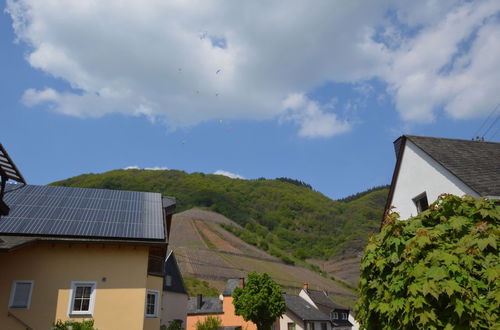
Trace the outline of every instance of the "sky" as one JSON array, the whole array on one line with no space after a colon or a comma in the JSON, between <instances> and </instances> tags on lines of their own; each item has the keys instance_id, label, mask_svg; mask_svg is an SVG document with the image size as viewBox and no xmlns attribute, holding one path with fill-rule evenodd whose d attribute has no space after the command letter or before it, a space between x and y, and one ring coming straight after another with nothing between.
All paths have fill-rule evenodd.
<instances>
[{"instance_id":1,"label":"sky","mask_svg":"<svg viewBox=\"0 0 500 330\"><path fill-rule=\"evenodd\" d=\"M403 134L469 139L479 135L492 142L500 140L500 0L460 1L443 0L403 1L385 0L245 1L117 1L7 0L0 14L0 139L29 184L45 184L85 173L99 173L119 168L177 169L192 172L215 173L244 179L288 177L304 181L327 196L336 199L379 185L389 184L395 164L393 141Z\"/></svg>"}]
</instances>

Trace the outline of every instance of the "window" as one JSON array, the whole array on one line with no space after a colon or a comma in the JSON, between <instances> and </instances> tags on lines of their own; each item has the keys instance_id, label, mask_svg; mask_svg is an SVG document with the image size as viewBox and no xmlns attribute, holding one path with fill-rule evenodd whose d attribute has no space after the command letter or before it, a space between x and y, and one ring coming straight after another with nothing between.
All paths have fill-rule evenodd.
<instances>
[{"instance_id":1,"label":"window","mask_svg":"<svg viewBox=\"0 0 500 330\"><path fill-rule=\"evenodd\" d=\"M157 317L159 291L153 290L149 290L147 291L146 300L146 311L145 313L146 317Z\"/></svg>"},{"instance_id":2,"label":"window","mask_svg":"<svg viewBox=\"0 0 500 330\"><path fill-rule=\"evenodd\" d=\"M95 292L96 282L79 282L76 281L72 282L70 298L70 304L69 315L90 315L93 313L95 297Z\"/></svg>"},{"instance_id":3,"label":"window","mask_svg":"<svg viewBox=\"0 0 500 330\"><path fill-rule=\"evenodd\" d=\"M426 192L424 192L422 193L414 198L413 197L413 202L415 203L417 210L417 212L418 214L428 209L428 202L426 194Z\"/></svg>"},{"instance_id":4,"label":"window","mask_svg":"<svg viewBox=\"0 0 500 330\"><path fill-rule=\"evenodd\" d=\"M321 330L327 330L327 323L323 322L322 324L321 322Z\"/></svg>"},{"instance_id":5,"label":"window","mask_svg":"<svg viewBox=\"0 0 500 330\"><path fill-rule=\"evenodd\" d=\"M347 320L348 318L348 313L342 313L342 320Z\"/></svg>"},{"instance_id":6,"label":"window","mask_svg":"<svg viewBox=\"0 0 500 330\"><path fill-rule=\"evenodd\" d=\"M170 287L172 284L172 276L170 275L166 275L165 282L166 282L166 286Z\"/></svg>"},{"instance_id":7,"label":"window","mask_svg":"<svg viewBox=\"0 0 500 330\"><path fill-rule=\"evenodd\" d=\"M308 322L306 326L306 329L309 330L315 330L315 326L314 322Z\"/></svg>"},{"instance_id":8,"label":"window","mask_svg":"<svg viewBox=\"0 0 500 330\"><path fill-rule=\"evenodd\" d=\"M287 324L288 328L288 330L295 330L295 323L291 322Z\"/></svg>"},{"instance_id":9,"label":"window","mask_svg":"<svg viewBox=\"0 0 500 330\"><path fill-rule=\"evenodd\" d=\"M331 312L331 319L335 320L338 319L338 313L336 312Z\"/></svg>"},{"instance_id":10,"label":"window","mask_svg":"<svg viewBox=\"0 0 500 330\"><path fill-rule=\"evenodd\" d=\"M33 285L34 281L14 281L13 284L9 304L9 308L18 308L29 309L30 304Z\"/></svg>"}]
</instances>

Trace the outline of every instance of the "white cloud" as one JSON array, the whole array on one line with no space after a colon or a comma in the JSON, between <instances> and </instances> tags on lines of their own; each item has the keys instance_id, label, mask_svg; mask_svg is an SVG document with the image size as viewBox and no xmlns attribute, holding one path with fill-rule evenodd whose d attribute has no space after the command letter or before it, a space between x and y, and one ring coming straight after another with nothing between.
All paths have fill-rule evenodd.
<instances>
[{"instance_id":1,"label":"white cloud","mask_svg":"<svg viewBox=\"0 0 500 330\"><path fill-rule=\"evenodd\" d=\"M146 170L161 171L165 170L169 170L170 169L166 167L162 167L157 166L153 167L149 167L143 168Z\"/></svg>"},{"instance_id":2,"label":"white cloud","mask_svg":"<svg viewBox=\"0 0 500 330\"><path fill-rule=\"evenodd\" d=\"M245 179L244 177L238 174L233 173L228 171L222 170L218 170L213 173L213 174L218 175L222 175L230 178L237 179Z\"/></svg>"},{"instance_id":3,"label":"white cloud","mask_svg":"<svg viewBox=\"0 0 500 330\"><path fill-rule=\"evenodd\" d=\"M64 91L51 88L26 90L22 101L29 106L47 103L57 112L78 117L98 117L111 113L145 117L165 123L171 127L194 125L203 121L222 118L259 119L287 118L299 125L299 135L307 137L326 137L348 131L351 126L314 100L294 99L290 96L308 93L326 82L363 83L376 77L385 83L402 118L410 122L432 122L436 112L442 109L454 119L485 115L498 100L498 77L500 73L500 31L499 18L500 2L496 0L464 1L442 0L412 1L375 0L339 1L327 0L313 2L298 0L267 2L173 1L66 1L8 0L7 7L18 39L31 47L25 59L34 67L70 83L74 91Z\"/></svg>"},{"instance_id":4,"label":"white cloud","mask_svg":"<svg viewBox=\"0 0 500 330\"><path fill-rule=\"evenodd\" d=\"M433 122L436 111L442 107L452 118L468 118L487 114L498 101L498 78L500 74L500 25L499 19L500 1L474 1L464 3L446 12L435 10L443 14L439 19L433 15L429 21L415 37L406 37L398 48L387 52L390 59L386 72L381 75L388 84L395 101L396 107L404 120L415 122ZM410 22L425 21L427 16L420 13L406 15ZM444 2L439 4L449 9L449 2ZM434 2L435 7L439 2Z\"/></svg>"},{"instance_id":5,"label":"white cloud","mask_svg":"<svg viewBox=\"0 0 500 330\"><path fill-rule=\"evenodd\" d=\"M285 111L281 118L282 121L292 121L300 127L299 132L299 136L311 138L324 137L329 137L346 132L351 128L350 124L346 121L339 120L334 112L329 112L317 102L309 99L304 94L294 93L288 96L283 102L283 107Z\"/></svg>"},{"instance_id":6,"label":"white cloud","mask_svg":"<svg viewBox=\"0 0 500 330\"><path fill-rule=\"evenodd\" d=\"M140 167L133 165L135 166L128 166L122 169L127 170L137 170L141 169Z\"/></svg>"},{"instance_id":7,"label":"white cloud","mask_svg":"<svg viewBox=\"0 0 500 330\"><path fill-rule=\"evenodd\" d=\"M161 167L157 166L153 167L149 167L141 168L135 165L133 166L128 166L122 169L127 170L151 170L156 171L167 170L170 168L165 167Z\"/></svg>"}]
</instances>

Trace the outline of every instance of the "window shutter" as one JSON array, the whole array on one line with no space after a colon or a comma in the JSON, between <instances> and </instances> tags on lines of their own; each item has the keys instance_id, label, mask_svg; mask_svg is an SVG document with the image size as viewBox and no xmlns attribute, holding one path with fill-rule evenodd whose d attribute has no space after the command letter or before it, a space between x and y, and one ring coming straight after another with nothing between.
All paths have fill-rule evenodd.
<instances>
[{"instance_id":1,"label":"window shutter","mask_svg":"<svg viewBox=\"0 0 500 330\"><path fill-rule=\"evenodd\" d=\"M11 307L22 308L26 308L28 307L28 303L31 287L31 283L16 282L15 287L14 296L13 298Z\"/></svg>"}]
</instances>

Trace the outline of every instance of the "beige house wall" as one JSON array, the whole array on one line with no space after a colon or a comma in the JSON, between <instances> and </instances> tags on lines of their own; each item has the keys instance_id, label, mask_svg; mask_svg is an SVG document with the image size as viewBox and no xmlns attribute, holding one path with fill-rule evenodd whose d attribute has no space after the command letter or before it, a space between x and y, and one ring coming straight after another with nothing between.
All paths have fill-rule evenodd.
<instances>
[{"instance_id":1,"label":"beige house wall","mask_svg":"<svg viewBox=\"0 0 500 330\"><path fill-rule=\"evenodd\" d=\"M160 291L161 300L162 278L148 278L147 273L149 247L143 246L91 243L59 243L39 242L8 252L0 253L0 323L3 329L26 329L17 320L6 315L10 312L34 329L50 329L56 320L81 320L81 317L69 317L70 294L72 281L96 282L94 311L92 317L95 321L95 327L101 329L159 329L159 318L149 320L145 320L145 297L147 288ZM8 305L12 286L15 280L34 280L30 309L9 309Z\"/></svg>"}]
</instances>

